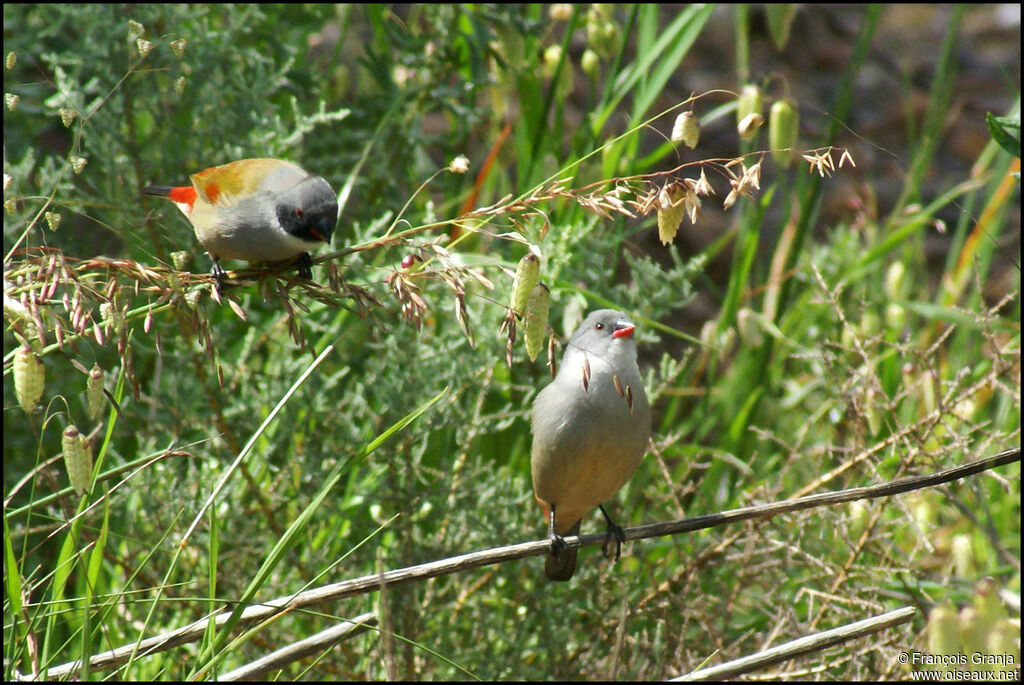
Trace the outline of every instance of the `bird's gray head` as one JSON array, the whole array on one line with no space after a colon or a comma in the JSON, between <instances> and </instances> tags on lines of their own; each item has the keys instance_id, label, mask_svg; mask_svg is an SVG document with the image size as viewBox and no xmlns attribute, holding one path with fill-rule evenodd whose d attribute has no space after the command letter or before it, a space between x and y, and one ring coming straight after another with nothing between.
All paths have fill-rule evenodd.
<instances>
[{"instance_id":1,"label":"bird's gray head","mask_svg":"<svg viewBox=\"0 0 1024 685\"><path fill-rule=\"evenodd\" d=\"M330 243L331 238L337 221L338 207L336 196L327 181L321 177L310 176L294 186L281 192L277 199L277 217L282 226L288 233L309 241Z\"/></svg>"},{"instance_id":2,"label":"bird's gray head","mask_svg":"<svg viewBox=\"0 0 1024 685\"><path fill-rule=\"evenodd\" d=\"M608 309L602 309L590 313L583 321L570 338L568 352L575 348L596 355L609 354L618 347L626 348L630 350L634 349L632 337L635 326L627 315L619 311Z\"/></svg>"}]
</instances>

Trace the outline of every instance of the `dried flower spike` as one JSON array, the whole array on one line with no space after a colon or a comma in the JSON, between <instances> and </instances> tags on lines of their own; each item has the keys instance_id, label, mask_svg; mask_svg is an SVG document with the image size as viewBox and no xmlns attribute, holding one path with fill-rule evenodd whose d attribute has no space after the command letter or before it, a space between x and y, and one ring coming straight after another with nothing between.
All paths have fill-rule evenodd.
<instances>
[{"instance_id":1,"label":"dried flower spike","mask_svg":"<svg viewBox=\"0 0 1024 685\"><path fill-rule=\"evenodd\" d=\"M831 176L831 173L835 168L829 151L822 153L816 151L811 153L802 155L803 159L809 164L809 174L817 170L820 177Z\"/></svg>"},{"instance_id":2,"label":"dried flower spike","mask_svg":"<svg viewBox=\"0 0 1024 685\"><path fill-rule=\"evenodd\" d=\"M741 160L734 160L727 164L727 170L731 176L730 181L732 188L730 192L723 203L723 208L728 210L742 194L749 197L753 197L752 189L759 189L759 184L760 168L761 162L759 161L749 168L744 166ZM739 165L743 172L740 176L736 174L729 167Z\"/></svg>"},{"instance_id":3,"label":"dried flower spike","mask_svg":"<svg viewBox=\"0 0 1024 685\"><path fill-rule=\"evenodd\" d=\"M71 425L64 431L62 439L62 450L71 486L80 496L90 489L92 477L92 457L90 445L84 436L80 434L75 426Z\"/></svg>"},{"instance_id":4,"label":"dried flower spike","mask_svg":"<svg viewBox=\"0 0 1024 685\"><path fill-rule=\"evenodd\" d=\"M19 403L26 413L32 413L42 393L45 382L45 368L42 363L29 348L22 346L16 352L13 363L13 369L15 392Z\"/></svg>"},{"instance_id":5,"label":"dried flower spike","mask_svg":"<svg viewBox=\"0 0 1024 685\"><path fill-rule=\"evenodd\" d=\"M694 190L698 196L704 196L715 195L714 190L707 179L704 169L702 165L700 176L695 185Z\"/></svg>"},{"instance_id":6,"label":"dried flower spike","mask_svg":"<svg viewBox=\"0 0 1024 685\"><path fill-rule=\"evenodd\" d=\"M543 345L546 332L550 301L550 293L548 287L542 282L534 286L531 290L525 310L524 321L526 350L530 361L535 361Z\"/></svg>"}]
</instances>

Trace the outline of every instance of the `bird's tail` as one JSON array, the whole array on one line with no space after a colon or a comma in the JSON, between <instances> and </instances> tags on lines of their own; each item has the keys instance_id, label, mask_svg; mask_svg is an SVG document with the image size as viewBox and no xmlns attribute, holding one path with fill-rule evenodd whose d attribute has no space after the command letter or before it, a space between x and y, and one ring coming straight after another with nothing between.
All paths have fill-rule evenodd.
<instances>
[{"instance_id":1,"label":"bird's tail","mask_svg":"<svg viewBox=\"0 0 1024 685\"><path fill-rule=\"evenodd\" d=\"M143 188L141 192L145 194L161 197L169 197L174 189L174 186L156 185L151 185Z\"/></svg>"},{"instance_id":2,"label":"bird's tail","mask_svg":"<svg viewBox=\"0 0 1024 685\"><path fill-rule=\"evenodd\" d=\"M577 547L560 550L557 554L552 553L547 556L545 560L545 574L548 579L555 581L568 581L573 575L576 567L577 555ZM578 535L579 533L582 521L580 519L567 533L567 535Z\"/></svg>"},{"instance_id":3,"label":"bird's tail","mask_svg":"<svg viewBox=\"0 0 1024 685\"><path fill-rule=\"evenodd\" d=\"M143 188L141 192L148 195L167 198L176 203L179 207L189 217L198 196L194 186L186 186L176 187L160 185L151 185Z\"/></svg>"}]
</instances>

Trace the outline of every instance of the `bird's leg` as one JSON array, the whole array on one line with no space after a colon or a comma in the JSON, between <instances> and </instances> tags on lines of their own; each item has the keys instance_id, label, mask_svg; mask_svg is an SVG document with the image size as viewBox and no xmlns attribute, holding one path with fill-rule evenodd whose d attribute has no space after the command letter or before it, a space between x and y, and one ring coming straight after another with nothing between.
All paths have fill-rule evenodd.
<instances>
[{"instance_id":1,"label":"bird's leg","mask_svg":"<svg viewBox=\"0 0 1024 685\"><path fill-rule=\"evenodd\" d=\"M304 252L299 255L298 262L298 274L300 278L307 280L312 280L312 259L308 252Z\"/></svg>"},{"instance_id":2,"label":"bird's leg","mask_svg":"<svg viewBox=\"0 0 1024 685\"><path fill-rule=\"evenodd\" d=\"M568 545L562 536L558 535L555 531L555 507L551 506L549 514L549 520L548 535L551 545L552 554L556 557L563 551L568 549Z\"/></svg>"},{"instance_id":3,"label":"bird's leg","mask_svg":"<svg viewBox=\"0 0 1024 685\"><path fill-rule=\"evenodd\" d=\"M213 265L211 269L211 274L215 280L217 292L219 293L223 291L226 275L226 271L220 266L218 257L213 257Z\"/></svg>"},{"instance_id":4,"label":"bird's leg","mask_svg":"<svg viewBox=\"0 0 1024 685\"><path fill-rule=\"evenodd\" d=\"M610 556L609 544L614 536L616 544L615 555L616 562L620 558L621 546L625 540L625 536L623 528L613 522L613 521L602 505L599 505L599 509L604 516L608 524L605 541L602 547L602 551L606 559Z\"/></svg>"}]
</instances>

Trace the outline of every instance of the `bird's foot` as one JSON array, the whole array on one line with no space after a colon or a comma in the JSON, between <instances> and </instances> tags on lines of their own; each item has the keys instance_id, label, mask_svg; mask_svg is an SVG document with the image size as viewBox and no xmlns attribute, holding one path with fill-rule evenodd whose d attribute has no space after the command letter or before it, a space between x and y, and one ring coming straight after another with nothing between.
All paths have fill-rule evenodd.
<instances>
[{"instance_id":1,"label":"bird's foot","mask_svg":"<svg viewBox=\"0 0 1024 685\"><path fill-rule=\"evenodd\" d=\"M563 537L552 532L549 538L551 548L551 552L553 556L557 557L569 548L568 544Z\"/></svg>"},{"instance_id":2,"label":"bird's foot","mask_svg":"<svg viewBox=\"0 0 1024 685\"><path fill-rule=\"evenodd\" d=\"M312 280L312 260L310 254L303 251L300 255L297 262L298 268L298 274L300 278L307 280Z\"/></svg>"},{"instance_id":3,"label":"bird's foot","mask_svg":"<svg viewBox=\"0 0 1024 685\"><path fill-rule=\"evenodd\" d=\"M602 547L602 551L606 559L611 557L610 543L614 538L615 544L615 551L614 558L616 561L620 558L621 552L621 545L625 540L623 527L611 523L606 530L606 537Z\"/></svg>"},{"instance_id":4,"label":"bird's foot","mask_svg":"<svg viewBox=\"0 0 1024 685\"><path fill-rule=\"evenodd\" d=\"M621 548L622 544L625 540L625 536L623 528L615 523L601 505L600 510L605 517L607 522L606 537L602 547L602 551L606 559L611 557L610 543L614 538L615 544L615 551L614 560L618 560L621 555Z\"/></svg>"},{"instance_id":5,"label":"bird's foot","mask_svg":"<svg viewBox=\"0 0 1024 685\"><path fill-rule=\"evenodd\" d=\"M218 261L214 260L211 270L211 276L215 279L216 289L218 294L223 291L227 274L225 270L220 265Z\"/></svg>"}]
</instances>

